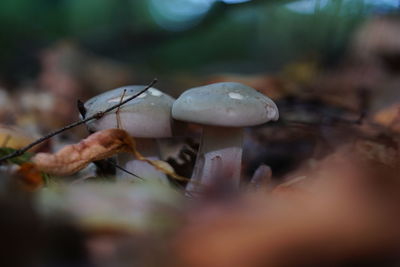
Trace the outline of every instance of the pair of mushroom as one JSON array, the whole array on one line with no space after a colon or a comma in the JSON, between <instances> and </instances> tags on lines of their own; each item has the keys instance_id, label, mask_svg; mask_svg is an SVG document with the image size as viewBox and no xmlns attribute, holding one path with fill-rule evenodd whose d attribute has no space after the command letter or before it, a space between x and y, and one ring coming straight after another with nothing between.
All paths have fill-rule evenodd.
<instances>
[{"instance_id":1,"label":"pair of mushroom","mask_svg":"<svg viewBox=\"0 0 400 267\"><path fill-rule=\"evenodd\" d=\"M271 120L278 120L278 108L272 100L252 88L239 83L224 82L193 88L186 91L176 100L155 88L151 88L120 108L119 114L121 123L120 127L136 138L139 151L145 156L151 159L158 159L159 152L156 139L172 137L174 120L199 124L203 126L203 131L200 146L191 180L187 187L189 191L201 190L200 184L205 186L213 184L215 179L224 179L234 187L238 187L240 179L242 152L243 128L262 124ZM106 109L121 101L121 97L126 99L136 94L142 90L144 86L126 86L106 92L87 101L85 107L89 116ZM166 181L165 174L159 172L147 163L136 160L128 155L120 155L117 162L128 170L143 178L153 178ZM89 129L93 131L117 127L117 120L115 112L106 115L100 119L88 124Z\"/></svg>"}]
</instances>

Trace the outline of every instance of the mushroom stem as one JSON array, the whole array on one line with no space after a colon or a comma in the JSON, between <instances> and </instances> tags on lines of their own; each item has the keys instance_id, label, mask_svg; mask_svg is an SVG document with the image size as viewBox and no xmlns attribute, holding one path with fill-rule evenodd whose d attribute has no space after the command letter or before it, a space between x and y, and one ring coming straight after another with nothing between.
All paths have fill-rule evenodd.
<instances>
[{"instance_id":1,"label":"mushroom stem","mask_svg":"<svg viewBox=\"0 0 400 267\"><path fill-rule=\"evenodd\" d=\"M202 192L204 187L211 186L216 183L216 175L221 176L217 178L233 189L238 189L240 180L242 151L243 128L203 126L203 133L197 158L191 179L187 187L188 192L197 193ZM219 158L218 164L215 163L215 159Z\"/></svg>"},{"instance_id":2,"label":"mushroom stem","mask_svg":"<svg viewBox=\"0 0 400 267\"><path fill-rule=\"evenodd\" d=\"M136 159L131 153L122 153L118 155L117 163L122 167L140 177L146 180L158 180L164 183L168 182L166 175L158 170L154 167L148 163L141 160ZM156 140L151 138L135 138L136 145L136 149L145 157L151 160L159 160L159 149L158 144ZM118 171L117 176L123 179L136 179L126 172Z\"/></svg>"}]
</instances>

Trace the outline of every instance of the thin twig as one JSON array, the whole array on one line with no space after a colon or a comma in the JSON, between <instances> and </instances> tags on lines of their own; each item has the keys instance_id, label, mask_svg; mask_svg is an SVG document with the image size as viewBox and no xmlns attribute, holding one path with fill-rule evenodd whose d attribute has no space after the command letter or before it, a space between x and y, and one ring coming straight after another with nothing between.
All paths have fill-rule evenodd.
<instances>
[{"instance_id":1,"label":"thin twig","mask_svg":"<svg viewBox=\"0 0 400 267\"><path fill-rule=\"evenodd\" d=\"M146 91L154 85L158 81L155 78L151 83L146 86L143 90L123 101L103 111L98 112L95 114L82 120L77 121L73 123L55 131L48 134L38 139L32 143L7 155L0 158L0 162L7 160L11 158L19 156L26 152L33 147L54 136L65 131L85 123L93 120L97 120L103 117L107 113L123 105L132 100Z\"/></svg>"},{"instance_id":2,"label":"thin twig","mask_svg":"<svg viewBox=\"0 0 400 267\"><path fill-rule=\"evenodd\" d=\"M107 159L107 163L108 162L114 166L116 168L122 170L122 171L127 173L133 176L142 180L144 180L143 178L131 172L120 166L111 160L109 159Z\"/></svg>"}]
</instances>

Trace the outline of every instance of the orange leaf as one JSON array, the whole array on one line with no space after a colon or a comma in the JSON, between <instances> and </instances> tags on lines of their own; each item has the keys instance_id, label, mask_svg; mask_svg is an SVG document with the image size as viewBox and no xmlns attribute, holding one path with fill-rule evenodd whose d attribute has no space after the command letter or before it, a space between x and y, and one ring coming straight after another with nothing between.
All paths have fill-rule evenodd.
<instances>
[{"instance_id":1,"label":"orange leaf","mask_svg":"<svg viewBox=\"0 0 400 267\"><path fill-rule=\"evenodd\" d=\"M23 163L19 168L16 173L25 188L29 190L34 190L40 188L43 184L43 178L41 173L40 172L33 163L32 163L26 162L28 163Z\"/></svg>"}]
</instances>

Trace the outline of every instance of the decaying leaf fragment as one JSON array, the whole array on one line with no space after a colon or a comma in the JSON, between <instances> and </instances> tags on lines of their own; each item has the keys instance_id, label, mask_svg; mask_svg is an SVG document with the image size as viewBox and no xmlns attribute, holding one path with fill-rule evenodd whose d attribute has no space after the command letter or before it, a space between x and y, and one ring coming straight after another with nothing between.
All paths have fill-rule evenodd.
<instances>
[{"instance_id":1,"label":"decaying leaf fragment","mask_svg":"<svg viewBox=\"0 0 400 267\"><path fill-rule=\"evenodd\" d=\"M90 162L107 158L119 152L129 152L134 145L131 137L122 129L106 129L95 133L80 142L76 144L66 146L55 154L45 153L37 153L32 159L33 163L37 166L38 169L46 173L59 176L70 175L86 167Z\"/></svg>"},{"instance_id":2,"label":"decaying leaf fragment","mask_svg":"<svg viewBox=\"0 0 400 267\"><path fill-rule=\"evenodd\" d=\"M54 154L46 153L37 153L32 159L33 162L39 170L52 175L61 176L71 175L86 167L90 162L108 158L117 153L124 152L128 152L133 154L138 159L146 162L153 166L158 170L178 180L188 180L188 178L182 177L176 174L171 166L165 162L158 160L150 160L140 154L136 149L135 141L125 130L119 129L107 129L105 130L99 131L91 135L77 144L69 145Z\"/></svg>"},{"instance_id":3,"label":"decaying leaf fragment","mask_svg":"<svg viewBox=\"0 0 400 267\"><path fill-rule=\"evenodd\" d=\"M30 191L32 191L39 188L44 184L44 180L41 173L40 172L33 163L28 162L24 162L19 168L17 172L17 176L19 177L19 180L24 188Z\"/></svg>"}]
</instances>

